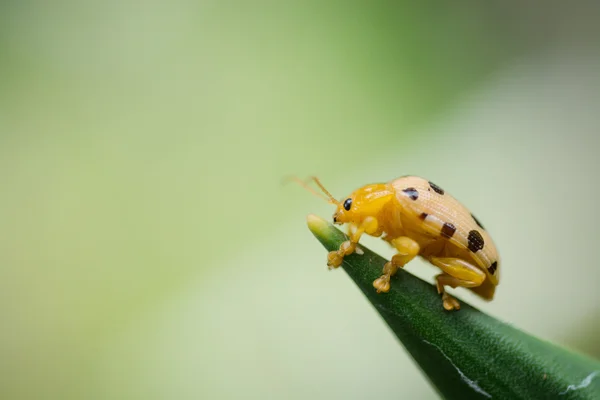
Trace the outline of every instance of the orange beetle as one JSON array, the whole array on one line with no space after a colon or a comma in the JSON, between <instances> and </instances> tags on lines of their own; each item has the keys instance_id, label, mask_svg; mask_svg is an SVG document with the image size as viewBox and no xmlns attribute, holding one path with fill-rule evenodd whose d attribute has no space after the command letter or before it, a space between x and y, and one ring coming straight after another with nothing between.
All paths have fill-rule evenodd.
<instances>
[{"instance_id":1,"label":"orange beetle","mask_svg":"<svg viewBox=\"0 0 600 400\"><path fill-rule=\"evenodd\" d=\"M332 269L342 265L343 257L354 252L362 234L379 237L391 244L399 252L383 266L383 274L372 283L378 293L390 291L390 277L416 256L420 256L443 271L436 278L438 292L442 295L443 307L447 310L459 310L460 304L456 299L445 292L444 286L468 288L486 300L492 300L499 281L499 256L493 241L482 225L463 205L441 188L430 181L416 176L404 176L389 182L363 186L342 201L337 201L315 177L310 178L322 189L326 196L314 191L306 183L294 178L307 189L337 206L333 219L334 224L349 224L348 234L351 240L343 242L337 251L329 252L327 265Z\"/></svg>"}]
</instances>

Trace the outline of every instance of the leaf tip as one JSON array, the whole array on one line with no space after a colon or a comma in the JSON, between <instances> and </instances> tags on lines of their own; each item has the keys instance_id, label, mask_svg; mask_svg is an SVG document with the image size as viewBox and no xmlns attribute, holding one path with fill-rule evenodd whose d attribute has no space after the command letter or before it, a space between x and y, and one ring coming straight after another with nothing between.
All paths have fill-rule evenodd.
<instances>
[{"instance_id":1,"label":"leaf tip","mask_svg":"<svg viewBox=\"0 0 600 400\"><path fill-rule=\"evenodd\" d=\"M322 218L318 216L310 213L307 217L307 224L310 231L316 236L324 236L326 231L329 227L328 223Z\"/></svg>"}]
</instances>

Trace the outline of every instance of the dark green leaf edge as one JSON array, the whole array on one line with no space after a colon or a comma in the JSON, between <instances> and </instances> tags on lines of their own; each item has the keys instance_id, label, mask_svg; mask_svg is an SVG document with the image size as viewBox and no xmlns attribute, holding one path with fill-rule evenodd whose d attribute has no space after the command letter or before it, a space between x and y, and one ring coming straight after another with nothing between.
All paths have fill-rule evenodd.
<instances>
[{"instance_id":1,"label":"dark green leaf edge","mask_svg":"<svg viewBox=\"0 0 600 400\"><path fill-rule=\"evenodd\" d=\"M378 277L386 260L361 245L364 255L354 254L345 258L342 266L385 321L419 366L442 397L448 399L494 398L503 399L600 399L600 361L537 338L490 316L461 300L461 310L449 312L442 309L441 300L434 286L402 270L393 278L390 293L378 295L371 284ZM347 237L339 230L320 217L308 215L308 227L328 251L336 250ZM546 317L553 317L550 310Z\"/></svg>"}]
</instances>

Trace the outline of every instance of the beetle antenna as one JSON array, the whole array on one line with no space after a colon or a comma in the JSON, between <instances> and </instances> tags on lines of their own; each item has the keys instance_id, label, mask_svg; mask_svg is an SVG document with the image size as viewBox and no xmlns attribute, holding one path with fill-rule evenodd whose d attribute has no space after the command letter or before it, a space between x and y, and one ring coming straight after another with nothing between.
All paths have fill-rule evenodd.
<instances>
[{"instance_id":1,"label":"beetle antenna","mask_svg":"<svg viewBox=\"0 0 600 400\"><path fill-rule=\"evenodd\" d=\"M339 201L338 201L331 195L329 191L327 191L318 178L313 176L304 181L295 176L291 176L284 180L284 184L288 181L294 181L299 184L314 195L323 199L329 203L335 205L339 205ZM309 181L314 181L325 194L318 192L308 185Z\"/></svg>"},{"instance_id":2,"label":"beetle antenna","mask_svg":"<svg viewBox=\"0 0 600 400\"><path fill-rule=\"evenodd\" d=\"M339 201L336 200L331 194L323 185L317 177L313 176L309 178L309 179L315 182L319 187L328 197L328 202L332 204L339 205Z\"/></svg>"}]
</instances>

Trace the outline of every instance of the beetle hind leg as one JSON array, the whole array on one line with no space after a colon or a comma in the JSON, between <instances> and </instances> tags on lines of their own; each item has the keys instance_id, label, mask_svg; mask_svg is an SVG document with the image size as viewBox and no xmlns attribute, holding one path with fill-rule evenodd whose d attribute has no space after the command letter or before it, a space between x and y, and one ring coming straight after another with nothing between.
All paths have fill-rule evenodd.
<instances>
[{"instance_id":1,"label":"beetle hind leg","mask_svg":"<svg viewBox=\"0 0 600 400\"><path fill-rule=\"evenodd\" d=\"M460 303L446 292L444 287L449 286L453 288L460 287L471 288L479 286L485 281L486 277L485 273L480 269L466 261L458 258L446 258L432 257L428 260L434 265L441 269L444 273L437 275L436 278L438 293L442 294L443 306L447 311L460 309Z\"/></svg>"}]
</instances>

